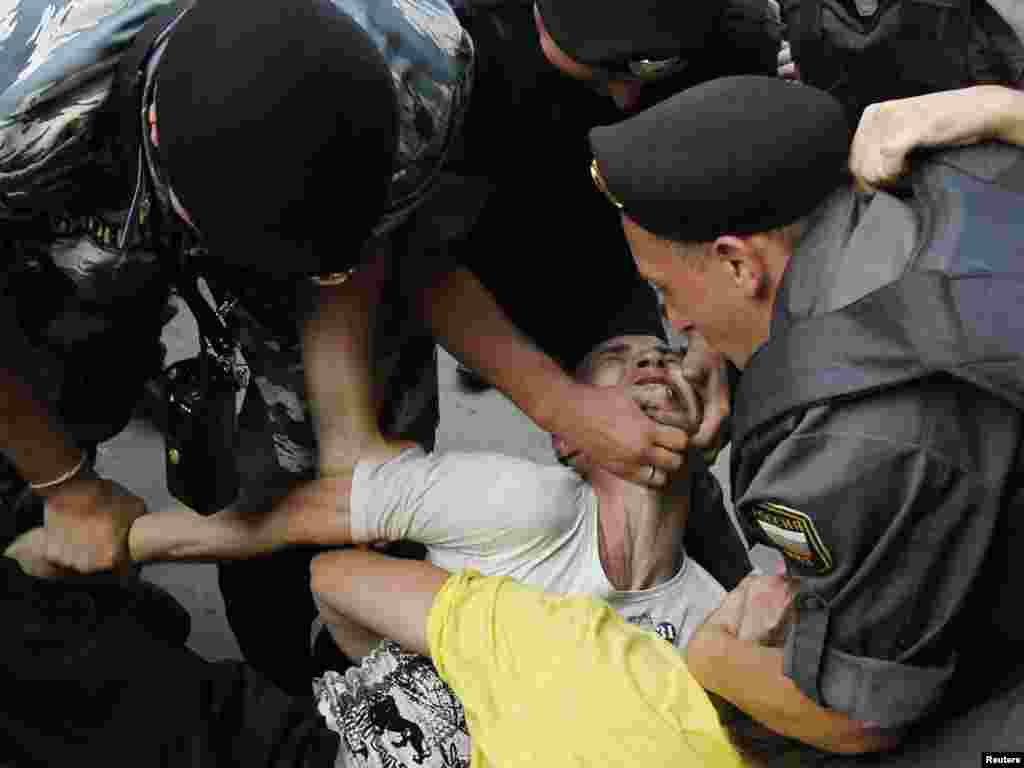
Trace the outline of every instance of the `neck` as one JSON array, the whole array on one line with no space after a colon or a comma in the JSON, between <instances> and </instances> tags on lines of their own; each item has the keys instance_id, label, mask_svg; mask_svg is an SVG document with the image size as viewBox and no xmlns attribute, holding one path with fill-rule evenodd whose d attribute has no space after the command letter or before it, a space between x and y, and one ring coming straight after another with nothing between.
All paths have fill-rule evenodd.
<instances>
[{"instance_id":1,"label":"neck","mask_svg":"<svg viewBox=\"0 0 1024 768\"><path fill-rule=\"evenodd\" d=\"M671 578L678 571L682 540L689 508L690 475L684 471L666 489L656 490L628 482L602 470L594 470L589 479L598 499L599 551L605 574L617 590L637 590L651 588Z\"/></svg>"}]
</instances>

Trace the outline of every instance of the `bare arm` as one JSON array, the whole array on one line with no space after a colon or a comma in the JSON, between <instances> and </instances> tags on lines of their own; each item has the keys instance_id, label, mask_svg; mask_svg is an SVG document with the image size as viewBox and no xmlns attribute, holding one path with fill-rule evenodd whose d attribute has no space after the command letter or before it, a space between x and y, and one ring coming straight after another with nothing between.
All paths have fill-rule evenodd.
<instances>
[{"instance_id":1,"label":"bare arm","mask_svg":"<svg viewBox=\"0 0 1024 768\"><path fill-rule=\"evenodd\" d=\"M427 621L436 595L449 576L448 572L426 562L393 558L357 550L323 553L314 559L311 566L311 582L313 591L319 604L350 619L377 634L394 640L404 648L428 655Z\"/></svg>"},{"instance_id":2,"label":"bare arm","mask_svg":"<svg viewBox=\"0 0 1024 768\"><path fill-rule=\"evenodd\" d=\"M379 431L372 372L370 341L374 310L390 268L390 245L381 242L347 282L316 288L316 307L303 328L304 357L308 390L315 416L320 452L320 478L295 489L271 510L231 507L206 518L180 506L149 515L132 526L130 548L133 562L166 561L213 561L254 557L295 545L343 546L351 544L350 499L352 472L360 458L385 460L407 445L387 442Z\"/></svg>"},{"instance_id":3,"label":"bare arm","mask_svg":"<svg viewBox=\"0 0 1024 768\"><path fill-rule=\"evenodd\" d=\"M348 281L336 286L323 286L317 290L316 308L303 329L303 352L308 393L315 418L320 454L320 472L326 474L351 470L366 449L382 440L378 426L378 406L374 397L371 351L371 332L374 308L380 300L382 286L391 268L390 244L378 244Z\"/></svg>"},{"instance_id":4,"label":"bare arm","mask_svg":"<svg viewBox=\"0 0 1024 768\"><path fill-rule=\"evenodd\" d=\"M35 491L46 500L45 513L46 528L36 537L45 544L44 554L54 565L80 572L100 571L128 565L127 534L133 520L145 512L144 501L118 484L98 477L85 467L67 480ZM18 325L9 301L0 298L0 326L4 331L4 358L0 365L0 451L13 462L22 478L32 484L47 484L82 466L83 455L46 404L35 395L28 372L33 370L32 352Z\"/></svg>"},{"instance_id":5,"label":"bare arm","mask_svg":"<svg viewBox=\"0 0 1024 768\"><path fill-rule=\"evenodd\" d=\"M1024 93L1016 89L994 85L984 85L873 104L866 109L857 128L851 149L850 168L860 188L870 189L892 183L907 171L907 156L916 148L969 145L988 140L995 140L1024 147Z\"/></svg>"},{"instance_id":6,"label":"bare arm","mask_svg":"<svg viewBox=\"0 0 1024 768\"><path fill-rule=\"evenodd\" d=\"M13 461L23 479L31 483L43 483L59 476L77 464L81 457L81 453L63 429L46 404L36 397L27 373L32 371L33 362L31 350L19 327L13 311L6 299L0 298L0 325L4 330L4 354L0 366L0 451Z\"/></svg>"},{"instance_id":7,"label":"bare arm","mask_svg":"<svg viewBox=\"0 0 1024 768\"><path fill-rule=\"evenodd\" d=\"M202 516L181 505L148 514L136 521L131 530L130 547L132 560L137 563L160 561L216 561L249 558L268 554L289 546L346 546L354 543L351 536L350 515L351 472L343 472L300 485L269 511L231 507L209 516Z\"/></svg>"},{"instance_id":8,"label":"bare arm","mask_svg":"<svg viewBox=\"0 0 1024 768\"><path fill-rule=\"evenodd\" d=\"M609 471L635 483L651 484L650 466L660 469L654 485L664 485L666 475L678 470L690 438L683 429L653 423L625 392L578 383L520 332L500 308L493 296L468 269L460 268L437 278L420 296L421 310L436 338L449 351L496 386L545 431L563 437Z\"/></svg>"},{"instance_id":9,"label":"bare arm","mask_svg":"<svg viewBox=\"0 0 1024 768\"><path fill-rule=\"evenodd\" d=\"M750 576L730 593L716 611L694 635L687 648L686 659L691 672L704 688L722 697L771 730L826 751L851 754L877 751L894 746L897 741L893 734L870 727L841 713L820 706L804 695L783 672L782 636L791 616L792 584L781 576Z\"/></svg>"}]
</instances>

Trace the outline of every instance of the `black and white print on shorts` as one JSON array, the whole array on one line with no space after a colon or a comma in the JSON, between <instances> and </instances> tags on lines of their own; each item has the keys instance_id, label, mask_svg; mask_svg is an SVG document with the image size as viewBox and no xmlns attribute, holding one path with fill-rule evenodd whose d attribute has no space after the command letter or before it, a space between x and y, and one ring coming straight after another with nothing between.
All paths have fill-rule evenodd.
<instances>
[{"instance_id":1,"label":"black and white print on shorts","mask_svg":"<svg viewBox=\"0 0 1024 768\"><path fill-rule=\"evenodd\" d=\"M341 736L340 751L336 763L336 768L468 768L470 761L470 741L463 708L455 694L438 675L430 659L418 654L406 653L393 641L385 641L357 667L347 670L345 674L330 672L314 680L313 685L319 709L329 728Z\"/></svg>"}]
</instances>

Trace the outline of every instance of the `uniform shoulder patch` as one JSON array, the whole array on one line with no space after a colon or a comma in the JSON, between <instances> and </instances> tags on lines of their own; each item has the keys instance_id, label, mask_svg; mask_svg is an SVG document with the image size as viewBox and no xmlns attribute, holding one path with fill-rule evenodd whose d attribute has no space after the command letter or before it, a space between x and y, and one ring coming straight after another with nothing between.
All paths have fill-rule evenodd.
<instances>
[{"instance_id":1,"label":"uniform shoulder patch","mask_svg":"<svg viewBox=\"0 0 1024 768\"><path fill-rule=\"evenodd\" d=\"M756 527L766 539L765 543L781 551L783 555L803 565L811 567L820 574L829 573L833 568L833 558L828 548L822 540L810 517L798 511L774 502L761 502L754 505L749 513Z\"/></svg>"}]
</instances>

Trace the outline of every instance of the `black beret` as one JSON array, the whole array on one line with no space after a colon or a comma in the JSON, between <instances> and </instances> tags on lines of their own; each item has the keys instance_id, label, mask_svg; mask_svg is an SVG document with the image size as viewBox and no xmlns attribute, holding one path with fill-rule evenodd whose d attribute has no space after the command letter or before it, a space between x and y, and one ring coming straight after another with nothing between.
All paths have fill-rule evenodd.
<instances>
[{"instance_id":1,"label":"black beret","mask_svg":"<svg viewBox=\"0 0 1024 768\"><path fill-rule=\"evenodd\" d=\"M175 27L157 72L156 100L161 154L165 157L171 186L197 226L214 259L281 277L340 271L356 263L364 243L385 210L398 143L398 103L389 68L368 34L330 0L198 0Z\"/></svg>"},{"instance_id":2,"label":"black beret","mask_svg":"<svg viewBox=\"0 0 1024 768\"><path fill-rule=\"evenodd\" d=\"M704 48L716 18L722 13L724 0L701 0L697 3L677 0L537 0L537 8L548 32L559 48L576 61L589 65L596 65L648 59L657 60L675 57Z\"/></svg>"},{"instance_id":3,"label":"black beret","mask_svg":"<svg viewBox=\"0 0 1024 768\"><path fill-rule=\"evenodd\" d=\"M751 234L790 224L813 210L826 196L845 181L851 134L841 105L832 96L816 88L775 77L744 76L718 79L693 87L623 122L591 130L590 140L599 171L610 193L630 218L652 233L669 240L689 242L710 241L723 234Z\"/></svg>"}]
</instances>

